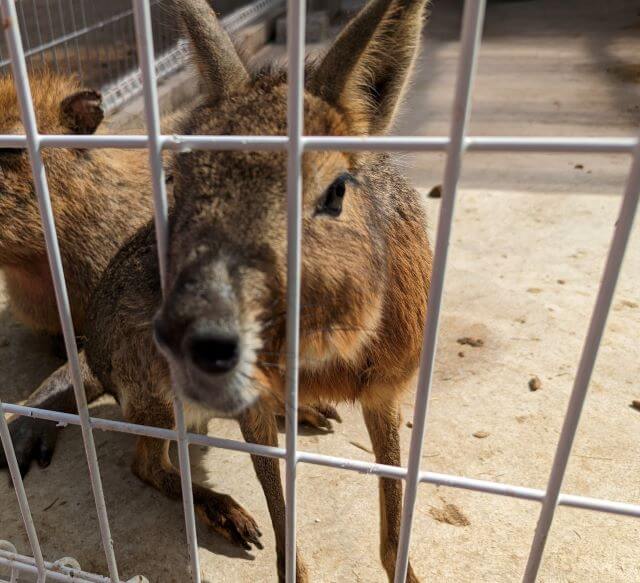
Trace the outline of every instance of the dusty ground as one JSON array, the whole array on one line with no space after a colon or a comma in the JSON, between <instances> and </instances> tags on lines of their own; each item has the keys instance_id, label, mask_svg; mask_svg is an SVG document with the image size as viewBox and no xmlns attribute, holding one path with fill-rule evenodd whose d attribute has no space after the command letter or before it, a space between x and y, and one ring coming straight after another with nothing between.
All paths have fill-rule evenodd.
<instances>
[{"instance_id":1,"label":"dusty ground","mask_svg":"<svg viewBox=\"0 0 640 583\"><path fill-rule=\"evenodd\" d=\"M423 461L424 469L543 488L547 478L630 161L626 156L470 155L466 158L448 271L437 362ZM634 135L639 122L640 16L634 2L533 1L512 3L491 2L474 103L473 133L502 135ZM636 223L566 479L565 492L636 503L640 502L640 413L628 405L640 396L640 227ZM421 486L412 545L413 565L425 581L511 582L521 577L539 508L537 504L443 488ZM385 581L377 556L377 492L374 478L347 472L303 465L299 472L299 541L315 582ZM117 556L123 575L144 574L153 582L183 582L185 554L182 508L139 483L128 470L134 441L130 436L97 432L96 438ZM64 432L51 468L32 471L25 482L46 558L74 555L85 569L106 572L79 431L71 427ZM560 508L554 523L539 580L546 583L639 582L640 520ZM200 560L207 581L275 581L275 557L266 506L247 456L224 451L196 451L194 457L203 457L210 483L240 500L264 527L266 550L249 554L242 553L199 528ZM458 44L454 32L460 17L450 2L439 0L427 36L426 53L398 133L438 135L447 131ZM47 343L20 328L5 311L0 317L0 367L2 399L21 400L57 363L47 356ZM341 407L344 421L330 436L301 436L300 448L370 461L369 442L357 408ZM0 478L0 538L10 539L25 553L28 549L13 493ZM408 173L425 192L441 180L443 155L403 156ZM210 433L239 439L234 422L214 421ZM119 418L118 407L108 400L92 406L92 415ZM455 341L462 336L482 337L483 347L462 346ZM410 421L414 394L407 394L403 406L404 419ZM411 431L403 422L401 440L406 454ZM543 388L531 393L527 383L536 374ZM433 225L437 220L438 201L428 200Z\"/></svg>"}]
</instances>

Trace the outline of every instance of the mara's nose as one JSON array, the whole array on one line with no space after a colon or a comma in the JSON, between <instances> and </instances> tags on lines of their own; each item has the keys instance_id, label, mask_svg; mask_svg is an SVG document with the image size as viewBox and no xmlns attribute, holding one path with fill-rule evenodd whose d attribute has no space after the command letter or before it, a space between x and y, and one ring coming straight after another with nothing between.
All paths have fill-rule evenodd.
<instances>
[{"instance_id":1,"label":"mara's nose","mask_svg":"<svg viewBox=\"0 0 640 583\"><path fill-rule=\"evenodd\" d=\"M193 331L186 340L185 347L193 364L204 373L218 375L230 372L239 362L239 340L237 335L224 331L209 330L205 331Z\"/></svg>"}]
</instances>

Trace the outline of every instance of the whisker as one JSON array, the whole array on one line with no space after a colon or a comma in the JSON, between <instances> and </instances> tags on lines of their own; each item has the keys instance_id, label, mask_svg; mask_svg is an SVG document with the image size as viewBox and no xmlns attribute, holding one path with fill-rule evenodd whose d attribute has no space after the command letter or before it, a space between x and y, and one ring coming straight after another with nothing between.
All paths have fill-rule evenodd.
<instances>
[{"instance_id":1,"label":"whisker","mask_svg":"<svg viewBox=\"0 0 640 583\"><path fill-rule=\"evenodd\" d=\"M285 368L287 363L279 363L268 361L264 361L259 358L256 362L257 365L262 365L280 368ZM325 362L325 359L317 358L300 358L299 361L300 364L313 363L321 363Z\"/></svg>"},{"instance_id":2,"label":"whisker","mask_svg":"<svg viewBox=\"0 0 640 583\"><path fill-rule=\"evenodd\" d=\"M302 335L308 335L319 332L329 332L354 331L371 332L375 332L379 329L375 328L369 328L357 326L337 326L317 327L313 327L306 330L303 325L301 332Z\"/></svg>"},{"instance_id":3,"label":"whisker","mask_svg":"<svg viewBox=\"0 0 640 583\"><path fill-rule=\"evenodd\" d=\"M377 331L377 328L368 328L356 326L348 327L350 326L330 326L332 327L314 329L310 332L323 331L329 332L338 331L358 331L373 332Z\"/></svg>"},{"instance_id":4,"label":"whisker","mask_svg":"<svg viewBox=\"0 0 640 583\"><path fill-rule=\"evenodd\" d=\"M268 389L270 388L261 381L255 377L244 372L239 370L239 374L247 379L253 383L266 390L270 390Z\"/></svg>"}]
</instances>

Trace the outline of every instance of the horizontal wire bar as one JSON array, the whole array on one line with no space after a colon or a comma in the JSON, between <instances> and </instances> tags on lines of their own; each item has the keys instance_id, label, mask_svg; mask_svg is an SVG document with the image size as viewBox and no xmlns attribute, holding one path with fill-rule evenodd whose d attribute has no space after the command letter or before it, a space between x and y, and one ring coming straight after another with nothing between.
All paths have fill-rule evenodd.
<instances>
[{"instance_id":1,"label":"horizontal wire bar","mask_svg":"<svg viewBox=\"0 0 640 583\"><path fill-rule=\"evenodd\" d=\"M493 136L471 136L464 139L464 150L472 152L484 151L497 152L517 151L524 152L560 152L575 153L580 152L603 153L631 153L638 142L636 138L614 137L605 138L595 137L565 138L559 137ZM367 150L376 151L445 151L449 145L449 138L442 136L431 137L409 136L380 136L352 137L328 136L305 136L302 141L306 150L328 150L355 151Z\"/></svg>"},{"instance_id":2,"label":"horizontal wire bar","mask_svg":"<svg viewBox=\"0 0 640 583\"><path fill-rule=\"evenodd\" d=\"M444 486L492 494L526 500L542 502L546 494L544 490L470 478L431 472L421 472L420 482L441 486ZM640 518L640 505L613 501L577 495L561 494L559 498L559 505L633 517Z\"/></svg>"},{"instance_id":3,"label":"horizontal wire bar","mask_svg":"<svg viewBox=\"0 0 640 583\"><path fill-rule=\"evenodd\" d=\"M94 581L80 577L69 576L58 572L47 570L46 573L47 577L46 581L59 581L67 583L95 583ZM0 556L0 566L4 566L28 573L37 574L37 569L35 566L13 560ZM110 583L109 579L105 580Z\"/></svg>"},{"instance_id":4,"label":"horizontal wire bar","mask_svg":"<svg viewBox=\"0 0 640 583\"><path fill-rule=\"evenodd\" d=\"M46 560L44 563L47 571L47 581L52 576L52 572L64 578L57 580L67 581L93 583L112 583L108 577L75 569L62 565L57 565ZM9 561L17 569L24 569L25 565L30 572L29 567L35 567L35 563L34 558L5 550L0 548L0 560Z\"/></svg>"},{"instance_id":5,"label":"horizontal wire bar","mask_svg":"<svg viewBox=\"0 0 640 583\"><path fill-rule=\"evenodd\" d=\"M546 153L631 153L638 144L638 139L621 137L601 138L592 137L572 138L501 136L466 137L466 150L470 152L506 152L510 151ZM449 144L448 137L340 137L308 136L303 138L304 150L323 151L329 150L353 151L445 151ZM220 136L162 135L158 138L163 149L185 152L193 150L287 150L288 136ZM140 149L149 147L147 135L99 135L82 136L72 135L39 135L39 146L46 148L81 148L86 149L115 148ZM26 137L22 135L0 135L0 148L26 148Z\"/></svg>"},{"instance_id":6,"label":"horizontal wire bar","mask_svg":"<svg viewBox=\"0 0 640 583\"><path fill-rule=\"evenodd\" d=\"M285 150L289 139L285 136L205 136L175 135L161 135L159 138L160 146L164 149L183 152L188 152L192 150ZM111 148L144 149L148 148L149 142L147 135L87 135L83 136L69 135L39 135L39 147L50 148L75 148L90 149ZM26 137L22 135L0 135L0 148L26 148Z\"/></svg>"},{"instance_id":7,"label":"horizontal wire bar","mask_svg":"<svg viewBox=\"0 0 640 583\"><path fill-rule=\"evenodd\" d=\"M543 490L435 472L420 472L420 482L534 501L542 501L545 495ZM298 451L297 462L329 467L382 477L405 479L407 473L405 468L309 452ZM188 443L263 456L284 459L286 454L284 448L266 446L206 435L187 433ZM560 494L559 505L640 518L640 504L632 504L576 495ZM93 417L89 418L91 429L117 432L177 441L177 433L173 430ZM81 425L77 415L12 404L3 403L3 409L9 413L58 422L59 425Z\"/></svg>"},{"instance_id":8,"label":"horizontal wire bar","mask_svg":"<svg viewBox=\"0 0 640 583\"><path fill-rule=\"evenodd\" d=\"M472 152L482 151L487 152L506 152L515 151L519 152L558 153L632 153L638 142L637 138L611 137L550 137L470 136L465 139L465 147L467 151Z\"/></svg>"}]
</instances>

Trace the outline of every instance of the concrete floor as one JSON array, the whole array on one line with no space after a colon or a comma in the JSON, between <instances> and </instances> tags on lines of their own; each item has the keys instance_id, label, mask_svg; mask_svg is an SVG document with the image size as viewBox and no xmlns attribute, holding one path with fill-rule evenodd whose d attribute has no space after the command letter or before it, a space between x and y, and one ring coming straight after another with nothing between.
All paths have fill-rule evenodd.
<instances>
[{"instance_id":1,"label":"concrete floor","mask_svg":"<svg viewBox=\"0 0 640 583\"><path fill-rule=\"evenodd\" d=\"M424 469L541 488L545 486L630 162L627 156L469 154L465 163L452 243L423 464ZM524 2L490 2L470 129L476 135L633 136L640 122L640 7L629 1L532 0ZM566 478L564 492L636 503L640 502L640 413L629 406L640 395L640 228L636 222ZM538 504L445 488L421 486L412 542L413 565L423 581L517 582L522 574L539 508ZM299 470L299 542L315 582L385 581L377 555L377 484L371 476L304 465ZM152 582L186 582L183 509L140 483L128 470L134 441L129 435L95 433L119 567L123 575L145 574ZM86 570L106 572L79 430L69 427L62 435L54 461L48 470L33 469L25 483L46 558L73 555ZM560 508L551 532L539 580L546 583L639 582L640 520ZM275 581L275 555L266 506L247 455L193 448L192 453L204 463L194 473L246 505L264 529L265 551L246 554L199 527L200 558L205 581ZM425 53L398 134L443 135L448 127L457 52L458 2L439 1L425 35ZM15 324L5 310L0 319L0 373L3 400L22 400L57 363L47 356L47 344ZM344 421L330 436L305 435L300 438L301 449L371 461L367 435L357 407L342 407ZM13 493L0 478L0 538L12 540L23 553L29 551ZM443 155L402 155L408 174L425 192L442 179ZM210 425L211 434L240 439L235 423L217 420ZM92 415L119 418L117 406L107 399L92 406ZM463 336L483 337L484 347L460 346L456 340ZM410 420L414 395L408 393L402 407L405 420ZM439 201L428 199L432 225L436 224ZM407 453L411 429L402 423L402 446ZM536 374L543 388L531 393L527 383Z\"/></svg>"}]
</instances>

